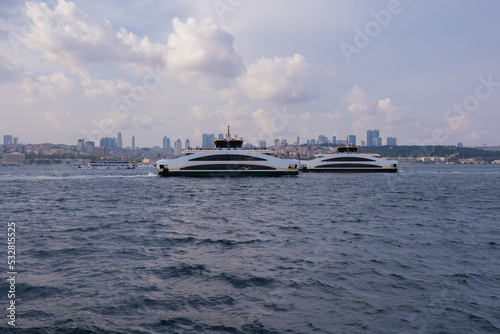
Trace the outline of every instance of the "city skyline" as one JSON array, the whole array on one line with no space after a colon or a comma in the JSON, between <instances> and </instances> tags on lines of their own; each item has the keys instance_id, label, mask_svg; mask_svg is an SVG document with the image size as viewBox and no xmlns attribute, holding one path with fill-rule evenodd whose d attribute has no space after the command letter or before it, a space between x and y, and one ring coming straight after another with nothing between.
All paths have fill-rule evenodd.
<instances>
[{"instance_id":1,"label":"city skyline","mask_svg":"<svg viewBox=\"0 0 500 334\"><path fill-rule=\"evenodd\" d=\"M189 139L196 145L204 132L223 133L230 123L234 132L252 143L286 138L292 144L296 137L317 139L319 135L341 139L350 134L363 139L366 129L378 129L387 137L397 138L399 145L454 145L459 141L472 146L499 145L500 71L497 64L500 48L485 32L500 30L500 23L496 17L500 3L493 1L471 2L442 1L438 3L397 0L349 2L345 1L287 2L211 1L198 3L175 0L167 2L156 0L140 5L132 1L108 2L59 0L26 2L3 1L0 5L0 95L4 102L0 134L11 134L21 142L72 143L81 138L98 143L101 137L113 137L121 131L124 146L129 146L131 136L137 136L136 147L161 146L162 137Z\"/></svg>"}]
</instances>

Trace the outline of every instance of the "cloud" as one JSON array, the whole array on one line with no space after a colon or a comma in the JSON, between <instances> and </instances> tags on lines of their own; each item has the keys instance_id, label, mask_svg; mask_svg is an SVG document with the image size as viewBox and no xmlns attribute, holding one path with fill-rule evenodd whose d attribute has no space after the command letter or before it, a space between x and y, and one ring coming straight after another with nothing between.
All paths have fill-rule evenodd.
<instances>
[{"instance_id":1,"label":"cloud","mask_svg":"<svg viewBox=\"0 0 500 334\"><path fill-rule=\"evenodd\" d=\"M331 120L339 120L343 118L341 112L337 110L333 111L335 112L330 112L325 114L325 117L329 118Z\"/></svg>"},{"instance_id":2,"label":"cloud","mask_svg":"<svg viewBox=\"0 0 500 334\"><path fill-rule=\"evenodd\" d=\"M36 97L40 99L50 98L54 98L64 93L69 93L73 90L74 86L74 79L67 77L62 73L58 72L48 76L43 75L38 77L28 76L24 79L22 86L23 90L27 93L27 101L32 102L32 98Z\"/></svg>"},{"instance_id":3,"label":"cloud","mask_svg":"<svg viewBox=\"0 0 500 334\"><path fill-rule=\"evenodd\" d=\"M214 117L216 115L211 111L207 108L208 107L198 105L194 105L193 107L192 105L188 111L188 115L189 114L191 119L199 121L205 121L210 119Z\"/></svg>"},{"instance_id":4,"label":"cloud","mask_svg":"<svg viewBox=\"0 0 500 334\"><path fill-rule=\"evenodd\" d=\"M373 102L362 88L355 84L352 89L343 99L344 103L347 104L347 110L352 113L358 115L376 115L376 110L374 107L374 100Z\"/></svg>"},{"instance_id":5,"label":"cloud","mask_svg":"<svg viewBox=\"0 0 500 334\"><path fill-rule=\"evenodd\" d=\"M57 5L52 9L48 7L46 3L26 2L25 15L30 20L32 31L24 36L22 40L28 48L41 52L43 57L48 61L69 67L76 71L85 69L93 64L106 63L117 64L122 67L131 66L134 71L147 65L162 63L165 50L165 45L151 43L147 37L140 38L128 32L122 27L115 33L109 21L94 22L73 3L62 0L58 0Z\"/></svg>"},{"instance_id":6,"label":"cloud","mask_svg":"<svg viewBox=\"0 0 500 334\"><path fill-rule=\"evenodd\" d=\"M18 65L6 58L4 55L0 54L0 83L7 82L16 81L20 79L24 74L24 70Z\"/></svg>"},{"instance_id":7,"label":"cloud","mask_svg":"<svg viewBox=\"0 0 500 334\"><path fill-rule=\"evenodd\" d=\"M361 87L355 84L350 92L343 97L342 100L348 111L356 118L351 127L357 131L364 132L368 128L375 127L387 130L397 128L408 127L414 125L413 118L405 108L394 106L390 98L386 98L378 100L370 97Z\"/></svg>"},{"instance_id":8,"label":"cloud","mask_svg":"<svg viewBox=\"0 0 500 334\"><path fill-rule=\"evenodd\" d=\"M135 116L133 117L133 121L137 128L145 130L151 129L155 121L152 117L145 115L138 115L140 116Z\"/></svg>"},{"instance_id":9,"label":"cloud","mask_svg":"<svg viewBox=\"0 0 500 334\"><path fill-rule=\"evenodd\" d=\"M19 8L19 1L17 0L2 0L0 3L0 18L7 18L12 15L12 13L17 11Z\"/></svg>"},{"instance_id":10,"label":"cloud","mask_svg":"<svg viewBox=\"0 0 500 334\"><path fill-rule=\"evenodd\" d=\"M248 67L246 75L239 78L238 84L243 93L255 100L262 101L271 101L283 103L307 102L315 98L317 94L310 88L311 74L311 67L302 55L297 54L292 57L286 57L284 58L276 57L272 59L266 58L262 58Z\"/></svg>"},{"instance_id":11,"label":"cloud","mask_svg":"<svg viewBox=\"0 0 500 334\"><path fill-rule=\"evenodd\" d=\"M229 33L221 29L217 23L211 19L204 19L199 23L193 18L189 18L185 23L181 22L178 18L174 18L172 22L175 31L169 35L167 44L168 48L167 53L167 62L169 70L172 71L185 81L200 80L203 75L209 74L217 77L228 78L230 79L238 76L245 70L241 58L236 53L233 47L234 37Z\"/></svg>"},{"instance_id":12,"label":"cloud","mask_svg":"<svg viewBox=\"0 0 500 334\"><path fill-rule=\"evenodd\" d=\"M104 96L107 97L116 98L122 95L128 94L135 87L130 83L123 80L114 81L110 80L104 80L100 79L98 80L91 80L88 82L86 82L87 88L85 88L85 95L86 95L92 98L96 98Z\"/></svg>"}]
</instances>

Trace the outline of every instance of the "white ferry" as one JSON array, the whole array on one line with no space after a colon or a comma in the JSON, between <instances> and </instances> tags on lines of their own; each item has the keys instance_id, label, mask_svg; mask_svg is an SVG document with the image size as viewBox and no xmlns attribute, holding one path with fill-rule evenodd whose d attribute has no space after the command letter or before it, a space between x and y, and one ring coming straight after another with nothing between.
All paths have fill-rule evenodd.
<instances>
[{"instance_id":1,"label":"white ferry","mask_svg":"<svg viewBox=\"0 0 500 334\"><path fill-rule=\"evenodd\" d=\"M115 161L102 161L98 162L91 162L90 164L81 166L83 165L78 166L78 168L93 169L134 169L135 165L131 162Z\"/></svg>"},{"instance_id":2,"label":"white ferry","mask_svg":"<svg viewBox=\"0 0 500 334\"><path fill-rule=\"evenodd\" d=\"M299 161L292 159L281 159L274 156L274 151L270 150L242 150L243 139L232 138L228 127L228 133L225 139L213 140L217 149L211 150L183 150L183 156L173 159L162 159L157 161L158 174L162 176L202 176L206 177L229 176L266 176L297 175L299 172Z\"/></svg>"},{"instance_id":3,"label":"white ferry","mask_svg":"<svg viewBox=\"0 0 500 334\"><path fill-rule=\"evenodd\" d=\"M357 154L357 146L352 146L347 145L337 147L338 153L336 154L331 154L317 155L316 159L305 161L301 161L301 171L306 172L393 172L393 173L398 171L398 161L394 160L389 160L381 158L376 154Z\"/></svg>"}]
</instances>

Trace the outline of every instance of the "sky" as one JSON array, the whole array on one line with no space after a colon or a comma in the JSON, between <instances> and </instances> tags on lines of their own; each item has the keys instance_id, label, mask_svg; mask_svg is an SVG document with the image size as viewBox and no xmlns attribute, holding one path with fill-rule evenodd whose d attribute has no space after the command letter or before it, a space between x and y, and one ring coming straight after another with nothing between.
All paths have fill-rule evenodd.
<instances>
[{"instance_id":1,"label":"sky","mask_svg":"<svg viewBox=\"0 0 500 334\"><path fill-rule=\"evenodd\" d=\"M465 146L500 145L500 19L500 2L496 0L385 0L314 0L172 0L26 1L2 0L0 4L0 96L1 100L0 135L14 135L22 143L61 143L75 145L80 138L98 142L101 137L115 137L121 131L124 146L130 146L133 135L138 147L161 146L163 137L191 141L192 146L201 145L202 133L225 133L231 124L231 134L254 144L261 140L287 139L291 144L300 136L302 143L319 135L341 138L356 134L358 142L366 139L366 130L378 129L385 145L386 137L396 137L399 145L454 145L462 141Z\"/></svg>"}]
</instances>

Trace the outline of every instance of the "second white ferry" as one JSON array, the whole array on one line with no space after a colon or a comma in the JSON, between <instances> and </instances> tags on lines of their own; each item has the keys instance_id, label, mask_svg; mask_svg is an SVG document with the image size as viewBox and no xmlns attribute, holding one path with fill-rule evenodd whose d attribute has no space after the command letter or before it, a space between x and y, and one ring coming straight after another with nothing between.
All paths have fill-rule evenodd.
<instances>
[{"instance_id":1,"label":"second white ferry","mask_svg":"<svg viewBox=\"0 0 500 334\"><path fill-rule=\"evenodd\" d=\"M274 151L268 150L242 150L243 139L232 138L230 134L228 125L228 133L225 139L214 140L216 149L212 150L183 150L183 156L172 159L162 159L157 161L158 174L162 176L202 176L206 177L227 176L266 176L297 175L299 172L299 164L298 160L290 159L281 159L274 156Z\"/></svg>"},{"instance_id":2,"label":"second white ferry","mask_svg":"<svg viewBox=\"0 0 500 334\"><path fill-rule=\"evenodd\" d=\"M398 161L384 159L375 154L361 154L357 153L357 146L346 145L337 147L338 153L336 154L331 154L317 155L316 159L305 161L301 161L301 170L305 172L391 172L393 173L398 171Z\"/></svg>"}]
</instances>

